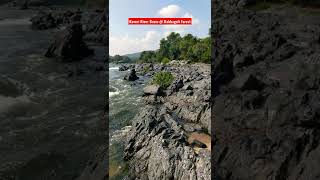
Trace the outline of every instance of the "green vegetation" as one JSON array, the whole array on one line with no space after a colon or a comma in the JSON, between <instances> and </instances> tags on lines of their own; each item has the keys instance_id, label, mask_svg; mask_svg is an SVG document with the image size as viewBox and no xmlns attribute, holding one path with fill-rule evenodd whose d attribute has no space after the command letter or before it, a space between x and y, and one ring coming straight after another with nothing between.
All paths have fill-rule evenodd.
<instances>
[{"instance_id":1,"label":"green vegetation","mask_svg":"<svg viewBox=\"0 0 320 180\"><path fill-rule=\"evenodd\" d=\"M160 62L156 60L158 59L157 58L156 55L157 55L155 51L143 51L141 54L139 60L140 58L140 62L145 63Z\"/></svg>"},{"instance_id":2,"label":"green vegetation","mask_svg":"<svg viewBox=\"0 0 320 180\"><path fill-rule=\"evenodd\" d=\"M138 60L140 58L141 52L137 52L137 53L126 54L125 56L126 56L133 60L134 61Z\"/></svg>"},{"instance_id":3,"label":"green vegetation","mask_svg":"<svg viewBox=\"0 0 320 180\"><path fill-rule=\"evenodd\" d=\"M109 63L129 63L133 61L129 58L130 57L125 56L116 55L114 56L109 56Z\"/></svg>"},{"instance_id":4,"label":"green vegetation","mask_svg":"<svg viewBox=\"0 0 320 180\"><path fill-rule=\"evenodd\" d=\"M174 76L169 72L160 72L156 73L153 77L153 78L151 82L152 84L156 84L165 89L169 87L173 81L174 80Z\"/></svg>"},{"instance_id":5,"label":"green vegetation","mask_svg":"<svg viewBox=\"0 0 320 180\"><path fill-rule=\"evenodd\" d=\"M172 32L170 35L165 38L161 39L160 44L160 49L156 51L146 51L142 52L140 58L140 62L148 63L161 62L165 64L172 60L184 60L192 62L197 62L210 63L211 57L211 37L202 38L198 38L190 34L188 34L182 37L179 33Z\"/></svg>"},{"instance_id":6,"label":"green vegetation","mask_svg":"<svg viewBox=\"0 0 320 180\"><path fill-rule=\"evenodd\" d=\"M150 68L151 67L147 66L143 68L142 74L147 74L150 70Z\"/></svg>"},{"instance_id":7,"label":"green vegetation","mask_svg":"<svg viewBox=\"0 0 320 180\"><path fill-rule=\"evenodd\" d=\"M164 58L163 58L161 62L164 64L166 64L170 62L170 60L166 57Z\"/></svg>"}]
</instances>

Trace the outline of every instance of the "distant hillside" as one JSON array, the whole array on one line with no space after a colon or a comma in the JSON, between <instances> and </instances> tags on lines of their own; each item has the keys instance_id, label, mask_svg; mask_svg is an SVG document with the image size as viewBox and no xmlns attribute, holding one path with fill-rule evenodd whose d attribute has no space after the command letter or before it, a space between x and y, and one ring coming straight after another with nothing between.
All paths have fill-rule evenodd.
<instances>
[{"instance_id":1,"label":"distant hillside","mask_svg":"<svg viewBox=\"0 0 320 180\"><path fill-rule=\"evenodd\" d=\"M142 52L136 52L138 53L134 53L123 55L121 55L109 56L109 62L112 63L136 63L140 58L140 56Z\"/></svg>"},{"instance_id":2,"label":"distant hillside","mask_svg":"<svg viewBox=\"0 0 320 180\"><path fill-rule=\"evenodd\" d=\"M134 53L123 55L129 57L130 59L134 61L139 59L142 52L136 52L138 53Z\"/></svg>"}]
</instances>

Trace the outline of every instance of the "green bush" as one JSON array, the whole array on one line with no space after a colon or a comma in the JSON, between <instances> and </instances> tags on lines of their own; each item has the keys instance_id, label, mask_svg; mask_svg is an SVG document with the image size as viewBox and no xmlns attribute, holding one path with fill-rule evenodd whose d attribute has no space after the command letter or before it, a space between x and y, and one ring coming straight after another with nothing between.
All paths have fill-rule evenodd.
<instances>
[{"instance_id":1,"label":"green bush","mask_svg":"<svg viewBox=\"0 0 320 180\"><path fill-rule=\"evenodd\" d=\"M148 66L144 67L142 72L143 74L147 74L150 70L150 68L151 67Z\"/></svg>"},{"instance_id":2,"label":"green bush","mask_svg":"<svg viewBox=\"0 0 320 180\"><path fill-rule=\"evenodd\" d=\"M169 87L173 81L174 80L174 76L169 72L159 72L154 75L151 83L154 84L156 84L165 89Z\"/></svg>"},{"instance_id":3,"label":"green bush","mask_svg":"<svg viewBox=\"0 0 320 180\"><path fill-rule=\"evenodd\" d=\"M164 64L167 64L171 61L166 57L164 58L163 58L161 62Z\"/></svg>"}]
</instances>

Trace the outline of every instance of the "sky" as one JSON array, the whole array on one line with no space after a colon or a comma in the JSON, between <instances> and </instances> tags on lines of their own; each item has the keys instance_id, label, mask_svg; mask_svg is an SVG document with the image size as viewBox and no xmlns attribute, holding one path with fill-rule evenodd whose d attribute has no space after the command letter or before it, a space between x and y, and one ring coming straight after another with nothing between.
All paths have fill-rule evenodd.
<instances>
[{"instance_id":1,"label":"sky","mask_svg":"<svg viewBox=\"0 0 320 180\"><path fill-rule=\"evenodd\" d=\"M114 56L115 54L124 55L149 50L155 50L159 48L160 40L172 32L179 32L182 36L189 33L194 35L200 38L208 36L208 32L211 25L211 0L109 0L109 7L109 49L110 55ZM191 17L193 21L193 25L128 25L128 17Z\"/></svg>"}]
</instances>

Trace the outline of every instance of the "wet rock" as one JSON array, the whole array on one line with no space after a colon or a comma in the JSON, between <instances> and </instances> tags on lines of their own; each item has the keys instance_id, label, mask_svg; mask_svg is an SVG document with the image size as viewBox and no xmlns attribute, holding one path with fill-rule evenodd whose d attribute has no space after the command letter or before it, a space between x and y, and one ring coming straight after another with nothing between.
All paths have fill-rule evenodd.
<instances>
[{"instance_id":1,"label":"wet rock","mask_svg":"<svg viewBox=\"0 0 320 180\"><path fill-rule=\"evenodd\" d=\"M82 26L80 23L76 23L71 25L66 29L58 33L55 39L55 40L50 46L47 51L45 55L47 57L59 57L62 61L63 62L68 62L73 61L80 60L84 58L93 54L93 50L89 49L83 40L83 35Z\"/></svg>"},{"instance_id":2,"label":"wet rock","mask_svg":"<svg viewBox=\"0 0 320 180\"><path fill-rule=\"evenodd\" d=\"M35 16L31 18L32 26L33 29L44 30L57 27L58 24L57 24L56 20L51 13L46 13L48 12L41 11Z\"/></svg>"},{"instance_id":3,"label":"wet rock","mask_svg":"<svg viewBox=\"0 0 320 180\"><path fill-rule=\"evenodd\" d=\"M131 70L124 78L124 80L133 81L137 80L138 79L140 78L136 75L136 73L135 69L131 69Z\"/></svg>"},{"instance_id":4,"label":"wet rock","mask_svg":"<svg viewBox=\"0 0 320 180\"><path fill-rule=\"evenodd\" d=\"M130 67L126 65L122 65L119 67L119 71L127 71L129 68Z\"/></svg>"}]
</instances>

